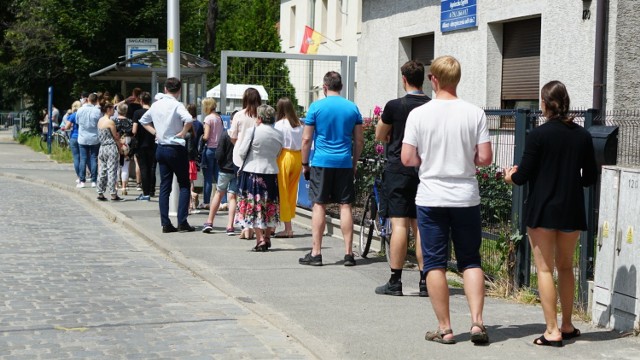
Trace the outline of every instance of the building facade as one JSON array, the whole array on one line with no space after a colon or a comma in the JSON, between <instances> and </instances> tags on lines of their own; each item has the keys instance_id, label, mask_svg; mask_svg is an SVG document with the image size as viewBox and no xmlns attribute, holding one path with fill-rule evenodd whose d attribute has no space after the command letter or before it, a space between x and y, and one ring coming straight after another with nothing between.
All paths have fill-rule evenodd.
<instances>
[{"instance_id":1,"label":"building facade","mask_svg":"<svg viewBox=\"0 0 640 360\"><path fill-rule=\"evenodd\" d=\"M428 66L433 58L443 55L454 55L462 64L462 78L459 87L459 96L481 107L501 108L529 107L539 109L539 88L550 80L561 80L566 84L571 96L572 108L588 108L592 106L593 94L596 17L596 1L520 0L516 1L486 0L469 1L411 0L398 1L380 0L363 0L362 35L358 44L357 82L358 86L356 101L364 112L402 94L399 67L409 59L419 59ZM640 109L640 102L637 92L640 77L639 46L632 33L637 30L629 21L623 30L618 26L623 24L621 17L632 18L640 12L640 8L629 0L611 0L609 6L606 84L606 109ZM441 31L442 4L446 2L461 4L475 3L476 26L453 31Z\"/></svg>"},{"instance_id":2,"label":"building facade","mask_svg":"<svg viewBox=\"0 0 640 360\"><path fill-rule=\"evenodd\" d=\"M358 51L358 41L361 35L362 0L282 0L280 8L280 26L281 48L284 53L299 54L304 37L305 25L320 34L320 45L317 52L318 55L333 55L356 56ZM290 80L296 90L296 96L300 107L306 110L309 104L322 95L322 79L325 73L331 70L340 72L339 63L333 62L294 60L286 60L290 71Z\"/></svg>"}]
</instances>

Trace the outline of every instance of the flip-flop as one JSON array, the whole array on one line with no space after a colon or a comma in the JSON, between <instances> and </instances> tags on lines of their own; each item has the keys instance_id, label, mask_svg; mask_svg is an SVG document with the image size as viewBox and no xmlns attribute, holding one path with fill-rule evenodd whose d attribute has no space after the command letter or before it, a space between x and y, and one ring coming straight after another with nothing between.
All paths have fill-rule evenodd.
<instances>
[{"instance_id":1,"label":"flip-flop","mask_svg":"<svg viewBox=\"0 0 640 360\"><path fill-rule=\"evenodd\" d=\"M481 329L481 331L477 332L472 332L471 330L471 341L475 344L485 344L489 342L489 338L486 329L484 325L480 323L472 323L472 325L471 329L473 329L473 327L477 327Z\"/></svg>"},{"instance_id":2,"label":"flip-flop","mask_svg":"<svg viewBox=\"0 0 640 360\"><path fill-rule=\"evenodd\" d=\"M440 330L442 329L438 329L434 331L428 331L425 335L425 340L430 341L431 341L443 344L455 344L456 340L452 338L453 339L444 339L445 334L446 335L453 334L453 333L452 329L448 329Z\"/></svg>"},{"instance_id":3,"label":"flip-flop","mask_svg":"<svg viewBox=\"0 0 640 360\"><path fill-rule=\"evenodd\" d=\"M581 336L581 334L580 330L574 327L574 330L571 332L562 332L562 339L564 340L568 340Z\"/></svg>"},{"instance_id":4,"label":"flip-flop","mask_svg":"<svg viewBox=\"0 0 640 360\"><path fill-rule=\"evenodd\" d=\"M537 338L532 342L536 345L542 346L561 347L563 346L563 341L561 340L557 340L553 341L545 339L544 334Z\"/></svg>"}]
</instances>

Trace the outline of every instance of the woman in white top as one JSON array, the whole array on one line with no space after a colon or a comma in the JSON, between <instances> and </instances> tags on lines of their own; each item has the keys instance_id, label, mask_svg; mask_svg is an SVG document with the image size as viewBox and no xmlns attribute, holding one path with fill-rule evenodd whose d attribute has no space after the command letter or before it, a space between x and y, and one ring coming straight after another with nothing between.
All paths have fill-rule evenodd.
<instances>
[{"instance_id":1,"label":"woman in white top","mask_svg":"<svg viewBox=\"0 0 640 360\"><path fill-rule=\"evenodd\" d=\"M294 109L293 104L289 98L283 97L278 102L276 108L278 121L275 124L275 129L280 130L283 134L284 141L283 148L277 160L279 170L278 175L278 185L280 201L280 220L284 223L285 229L281 232L275 234L275 237L293 237L293 231L291 223L291 219L295 216L299 180L302 169L302 163L301 150L303 127Z\"/></svg>"},{"instance_id":2,"label":"woman in white top","mask_svg":"<svg viewBox=\"0 0 640 360\"><path fill-rule=\"evenodd\" d=\"M276 160L282 148L283 141L283 134L271 126L275 121L275 110L267 105L260 105L257 110L258 117L255 127L247 129L243 140L238 148L238 153L243 162L238 180L238 211L236 215L236 223L246 228L253 228L256 235L256 242L255 251L266 251L270 246L270 236L279 221L279 196L277 180L278 167Z\"/></svg>"},{"instance_id":3,"label":"woman in white top","mask_svg":"<svg viewBox=\"0 0 640 360\"><path fill-rule=\"evenodd\" d=\"M215 112L217 105L216 101L212 98L206 98L202 100L203 114L207 114L204 120L204 133L202 138L206 143L206 148L203 152L202 161L203 166L204 182L203 190L204 194L203 203L200 208L205 209L209 209L213 188L213 184L217 183L219 170L215 156L215 153L218 146L218 141L222 132L224 127L220 116Z\"/></svg>"}]
</instances>

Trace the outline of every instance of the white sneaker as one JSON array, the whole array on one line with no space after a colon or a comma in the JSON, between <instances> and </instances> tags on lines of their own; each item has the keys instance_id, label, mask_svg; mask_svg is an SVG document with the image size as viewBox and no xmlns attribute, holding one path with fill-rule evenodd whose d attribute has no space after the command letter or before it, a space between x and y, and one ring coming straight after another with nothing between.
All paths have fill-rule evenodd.
<instances>
[{"instance_id":1,"label":"white sneaker","mask_svg":"<svg viewBox=\"0 0 640 360\"><path fill-rule=\"evenodd\" d=\"M77 182L79 183L75 186L78 188L83 188L85 187L85 183L83 182Z\"/></svg>"},{"instance_id":2,"label":"white sneaker","mask_svg":"<svg viewBox=\"0 0 640 360\"><path fill-rule=\"evenodd\" d=\"M80 182L79 178L78 180L77 178L75 181L76 184L79 184Z\"/></svg>"},{"instance_id":3,"label":"white sneaker","mask_svg":"<svg viewBox=\"0 0 640 360\"><path fill-rule=\"evenodd\" d=\"M95 188L97 186L96 182L92 182L91 185L92 188Z\"/></svg>"}]
</instances>

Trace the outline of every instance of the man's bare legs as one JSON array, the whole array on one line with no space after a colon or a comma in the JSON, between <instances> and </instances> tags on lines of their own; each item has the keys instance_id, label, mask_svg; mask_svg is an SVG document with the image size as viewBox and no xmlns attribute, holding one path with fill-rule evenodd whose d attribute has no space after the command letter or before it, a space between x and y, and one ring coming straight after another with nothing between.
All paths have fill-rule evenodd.
<instances>
[{"instance_id":1,"label":"man's bare legs","mask_svg":"<svg viewBox=\"0 0 640 360\"><path fill-rule=\"evenodd\" d=\"M353 237L353 220L352 209L351 204L340 204L340 223L341 231L343 235L345 246L345 254L352 255ZM324 226L323 229L324 232Z\"/></svg>"},{"instance_id":2,"label":"man's bare legs","mask_svg":"<svg viewBox=\"0 0 640 360\"><path fill-rule=\"evenodd\" d=\"M484 273L481 268L471 268L464 270L463 275L464 290L470 310L472 323L483 324L483 312L485 292L485 282ZM483 330L477 326L472 326L471 332L480 332Z\"/></svg>"},{"instance_id":3,"label":"man's bare legs","mask_svg":"<svg viewBox=\"0 0 640 360\"><path fill-rule=\"evenodd\" d=\"M322 204L314 203L312 210L312 251L311 255L314 256L321 254L322 238L323 237L326 225L326 205Z\"/></svg>"},{"instance_id":4,"label":"man's bare legs","mask_svg":"<svg viewBox=\"0 0 640 360\"><path fill-rule=\"evenodd\" d=\"M438 329L443 330L450 329L451 327L449 308L449 290L446 275L446 269L432 269L427 274L426 280L430 295L430 300L438 321ZM454 338L453 334L442 335L445 340L450 340Z\"/></svg>"},{"instance_id":5,"label":"man's bare legs","mask_svg":"<svg viewBox=\"0 0 640 360\"><path fill-rule=\"evenodd\" d=\"M449 306L449 291L445 269L433 269L428 272L426 279L430 295L432 305L438 321L438 328L441 330L451 329ZM476 323L483 324L483 318L482 314L483 310L485 290L484 283L484 273L481 268L470 268L463 271L464 290L466 295L471 315L472 323ZM472 332L479 332L483 330L476 326L471 329ZM443 335L446 340L453 339L453 334Z\"/></svg>"}]
</instances>

